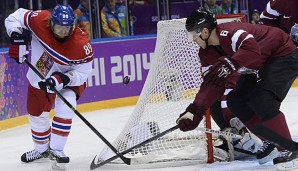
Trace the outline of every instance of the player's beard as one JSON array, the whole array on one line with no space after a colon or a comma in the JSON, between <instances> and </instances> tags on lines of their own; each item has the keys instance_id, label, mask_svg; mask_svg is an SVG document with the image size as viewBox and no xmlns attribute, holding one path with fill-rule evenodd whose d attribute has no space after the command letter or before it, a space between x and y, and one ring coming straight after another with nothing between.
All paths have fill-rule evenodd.
<instances>
[{"instance_id":1,"label":"player's beard","mask_svg":"<svg viewBox=\"0 0 298 171\"><path fill-rule=\"evenodd\" d=\"M58 41L62 43L66 41L67 40L69 36L66 36L62 38L58 37L54 34L53 33L53 38Z\"/></svg>"}]
</instances>

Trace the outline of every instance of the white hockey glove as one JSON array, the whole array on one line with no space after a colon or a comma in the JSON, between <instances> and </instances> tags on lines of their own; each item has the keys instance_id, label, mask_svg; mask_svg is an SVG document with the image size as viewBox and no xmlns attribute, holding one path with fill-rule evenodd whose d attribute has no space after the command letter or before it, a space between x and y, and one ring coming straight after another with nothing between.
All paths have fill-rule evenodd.
<instances>
[{"instance_id":1,"label":"white hockey glove","mask_svg":"<svg viewBox=\"0 0 298 171\"><path fill-rule=\"evenodd\" d=\"M230 125L238 130L239 134L243 135L243 138L237 143L245 150L250 151L253 153L257 152L260 147L264 145L263 144L262 140L248 130L242 122L241 122L239 118L235 117L230 120Z\"/></svg>"}]
</instances>

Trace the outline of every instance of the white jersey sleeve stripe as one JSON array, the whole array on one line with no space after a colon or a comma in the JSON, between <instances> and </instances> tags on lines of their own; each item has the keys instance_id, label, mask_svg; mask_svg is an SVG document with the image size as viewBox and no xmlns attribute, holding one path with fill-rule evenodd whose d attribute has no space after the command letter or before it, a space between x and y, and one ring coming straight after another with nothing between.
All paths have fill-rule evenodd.
<instances>
[{"instance_id":1,"label":"white jersey sleeve stripe","mask_svg":"<svg viewBox=\"0 0 298 171\"><path fill-rule=\"evenodd\" d=\"M228 108L227 103L227 102L228 101L224 100L222 101L221 102L221 108Z\"/></svg>"},{"instance_id":2,"label":"white jersey sleeve stripe","mask_svg":"<svg viewBox=\"0 0 298 171\"><path fill-rule=\"evenodd\" d=\"M266 11L270 14L276 16L280 16L280 13L275 10L271 8L271 3L269 3L271 2L267 3L266 7Z\"/></svg>"},{"instance_id":3,"label":"white jersey sleeve stripe","mask_svg":"<svg viewBox=\"0 0 298 171\"><path fill-rule=\"evenodd\" d=\"M243 30L240 30L236 31L232 37L232 45L231 43L232 47L232 49L235 53L236 51L236 44L240 36L243 32L246 32Z\"/></svg>"},{"instance_id":4,"label":"white jersey sleeve stripe","mask_svg":"<svg viewBox=\"0 0 298 171\"><path fill-rule=\"evenodd\" d=\"M243 30L240 30L236 31L232 37L232 42L231 47L232 45L232 50L235 52L240 48L243 42L249 38L253 38L253 35L249 34L242 40L238 47L237 48L237 43L239 39L239 38L241 35L242 34L246 31Z\"/></svg>"},{"instance_id":5,"label":"white jersey sleeve stripe","mask_svg":"<svg viewBox=\"0 0 298 171\"><path fill-rule=\"evenodd\" d=\"M202 71L203 73L209 69L212 65L208 65L210 66L202 67Z\"/></svg>"},{"instance_id":6,"label":"white jersey sleeve stripe","mask_svg":"<svg viewBox=\"0 0 298 171\"><path fill-rule=\"evenodd\" d=\"M228 95L232 90L233 89L225 89L224 94L224 95Z\"/></svg>"},{"instance_id":7,"label":"white jersey sleeve stripe","mask_svg":"<svg viewBox=\"0 0 298 171\"><path fill-rule=\"evenodd\" d=\"M239 49L242 45L242 43L246 40L250 38L254 38L253 35L249 34L243 39L243 40L240 44L238 48Z\"/></svg>"},{"instance_id":8,"label":"white jersey sleeve stripe","mask_svg":"<svg viewBox=\"0 0 298 171\"><path fill-rule=\"evenodd\" d=\"M260 18L263 18L264 20L264 18L272 20L273 19L275 18L271 18L266 16L262 13L261 12Z\"/></svg>"}]
</instances>

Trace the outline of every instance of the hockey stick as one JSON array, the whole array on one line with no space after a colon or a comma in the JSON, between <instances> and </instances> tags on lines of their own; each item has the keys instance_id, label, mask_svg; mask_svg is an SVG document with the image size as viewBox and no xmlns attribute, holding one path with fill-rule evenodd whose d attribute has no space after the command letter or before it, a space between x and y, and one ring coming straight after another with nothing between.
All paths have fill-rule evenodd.
<instances>
[{"instance_id":1,"label":"hockey stick","mask_svg":"<svg viewBox=\"0 0 298 171\"><path fill-rule=\"evenodd\" d=\"M130 163L130 159L123 156L124 155L119 154L118 150L101 134L97 131L97 130L89 121L84 118L80 112L75 109L61 94L61 93L54 88L51 89L56 93L56 94L71 110L87 125L102 141L119 157L123 160L123 162L129 165ZM23 58L25 62L41 79L45 79L45 77L29 62L25 56L24 58Z\"/></svg>"},{"instance_id":2,"label":"hockey stick","mask_svg":"<svg viewBox=\"0 0 298 171\"><path fill-rule=\"evenodd\" d=\"M98 160L97 162L95 161L97 156L95 156L90 166L90 169L93 170L110 162L118 158L119 156L120 155L124 155L130 152L134 149L138 148L146 144L163 136L177 129L178 129L178 125L177 125L173 127L160 133L161 134L158 134L146 140L141 143L134 146L120 153L119 154L119 155L116 155L108 159L98 163Z\"/></svg>"},{"instance_id":3,"label":"hockey stick","mask_svg":"<svg viewBox=\"0 0 298 171\"><path fill-rule=\"evenodd\" d=\"M225 136L238 139L240 139L244 136L241 135L228 132L216 130L213 130L208 128L198 127L197 130L207 133L209 133L219 135Z\"/></svg>"},{"instance_id":4,"label":"hockey stick","mask_svg":"<svg viewBox=\"0 0 298 171\"><path fill-rule=\"evenodd\" d=\"M273 144L280 147L290 151L297 151L298 149L298 143L294 141L284 137L281 135L266 127L260 124L256 124L253 128L252 130L256 135L261 137L265 139L270 141Z\"/></svg>"},{"instance_id":5,"label":"hockey stick","mask_svg":"<svg viewBox=\"0 0 298 171\"><path fill-rule=\"evenodd\" d=\"M130 152L134 149L138 148L146 144L163 136L177 129L178 129L178 125L175 126L157 135L146 140L141 143L134 146L120 153L122 155L124 155ZM237 134L221 131L214 130L207 128L197 127L196 130L201 131L207 133L209 133L219 135L226 136L234 138L241 139L242 137L242 136ZM110 162L118 158L118 156L116 155L112 157L99 163L95 163L96 157L98 156L95 156L90 166L90 169L93 170Z\"/></svg>"}]
</instances>

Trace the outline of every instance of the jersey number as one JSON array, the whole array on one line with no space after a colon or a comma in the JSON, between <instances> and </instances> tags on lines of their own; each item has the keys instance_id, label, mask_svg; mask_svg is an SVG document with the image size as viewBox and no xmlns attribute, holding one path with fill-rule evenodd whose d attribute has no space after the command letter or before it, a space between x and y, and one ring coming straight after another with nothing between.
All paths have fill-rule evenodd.
<instances>
[{"instance_id":1,"label":"jersey number","mask_svg":"<svg viewBox=\"0 0 298 171\"><path fill-rule=\"evenodd\" d=\"M220 36L227 36L228 35L228 31L222 30L220 34Z\"/></svg>"},{"instance_id":2,"label":"jersey number","mask_svg":"<svg viewBox=\"0 0 298 171\"><path fill-rule=\"evenodd\" d=\"M36 10L38 11L33 11L32 13L32 17L34 17L38 16L38 14L42 11L40 10Z\"/></svg>"},{"instance_id":3,"label":"jersey number","mask_svg":"<svg viewBox=\"0 0 298 171\"><path fill-rule=\"evenodd\" d=\"M88 44L84 46L84 48L86 55L88 55L92 52L92 48L90 43L88 43Z\"/></svg>"}]
</instances>

